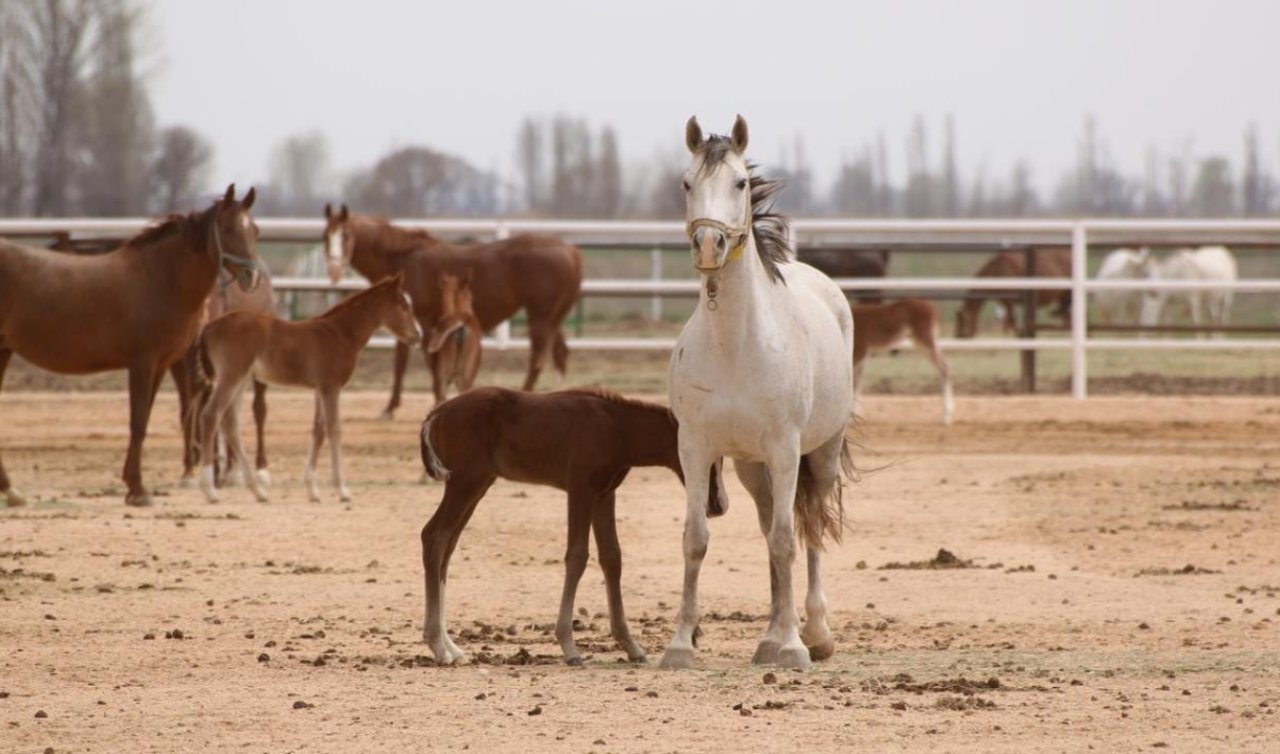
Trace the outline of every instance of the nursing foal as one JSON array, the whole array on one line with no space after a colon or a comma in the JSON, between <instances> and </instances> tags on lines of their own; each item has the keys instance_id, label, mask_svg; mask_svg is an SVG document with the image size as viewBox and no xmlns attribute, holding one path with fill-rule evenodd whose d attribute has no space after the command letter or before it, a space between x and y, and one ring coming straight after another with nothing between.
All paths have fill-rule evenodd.
<instances>
[{"instance_id":1,"label":"nursing foal","mask_svg":"<svg viewBox=\"0 0 1280 754\"><path fill-rule=\"evenodd\" d=\"M455 385L460 393L472 389L480 362L482 328L474 312L472 292L470 286L470 272L461 275L443 274L439 279L441 315L428 334L426 349L428 354L437 356L432 363L434 384L440 388L441 395L447 394L450 385Z\"/></svg>"},{"instance_id":2,"label":"nursing foal","mask_svg":"<svg viewBox=\"0 0 1280 754\"><path fill-rule=\"evenodd\" d=\"M398 274L344 300L317 317L294 323L259 312L246 310L232 311L209 324L202 333L198 344L200 363L214 384L194 408L200 411L199 433L202 470L199 483L210 503L218 500L213 468L214 434L223 419L229 456L233 455L245 481L260 501L267 501L266 492L251 469L241 445L237 421L239 402L247 377L273 384L315 388L316 393L312 441L304 477L311 501L319 501L315 478L316 458L326 438L330 441L333 481L343 502L351 499L342 474L339 394L353 373L362 350L378 327L387 327L402 343L418 344L423 336L403 287L403 274Z\"/></svg>"},{"instance_id":3,"label":"nursing foal","mask_svg":"<svg viewBox=\"0 0 1280 754\"><path fill-rule=\"evenodd\" d=\"M631 637L624 614L620 588L621 556L615 522L615 493L633 466L667 467L684 481L678 451L676 422L668 408L593 390L570 390L540 394L484 386L437 405L423 421L420 447L424 465L430 477L447 482L442 501L421 532L426 598L424 638L439 665L465 661L465 655L446 633L444 599L449 562L461 533L481 499L497 478L550 486L567 491L569 511L564 586L555 632L568 664L579 665L583 661L573 641L573 610L576 588L588 562L588 530L594 531L600 565L605 576L612 635L632 662L644 662L646 654ZM717 462L709 476L708 516L722 515L729 505L718 476L720 467Z\"/></svg>"}]
</instances>

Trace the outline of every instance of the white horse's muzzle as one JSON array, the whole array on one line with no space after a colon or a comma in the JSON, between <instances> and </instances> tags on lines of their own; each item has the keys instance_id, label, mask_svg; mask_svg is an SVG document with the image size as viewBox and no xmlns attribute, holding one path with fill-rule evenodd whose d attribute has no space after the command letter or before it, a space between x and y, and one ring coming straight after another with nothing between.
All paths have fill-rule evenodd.
<instances>
[{"instance_id":1,"label":"white horse's muzzle","mask_svg":"<svg viewBox=\"0 0 1280 754\"><path fill-rule=\"evenodd\" d=\"M687 222L686 232L691 241L694 266L701 272L713 272L719 270L728 262L739 258L746 242L747 229L742 227L734 227L710 218L701 218Z\"/></svg>"}]
</instances>

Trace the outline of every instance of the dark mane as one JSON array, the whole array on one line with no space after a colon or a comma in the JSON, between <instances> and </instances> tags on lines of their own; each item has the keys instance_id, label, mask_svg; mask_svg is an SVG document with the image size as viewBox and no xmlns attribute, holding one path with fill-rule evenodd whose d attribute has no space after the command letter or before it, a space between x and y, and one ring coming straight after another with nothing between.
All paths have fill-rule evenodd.
<instances>
[{"instance_id":1,"label":"dark mane","mask_svg":"<svg viewBox=\"0 0 1280 754\"><path fill-rule=\"evenodd\" d=\"M663 405L626 397L612 391L598 387L577 387L558 391L563 394L596 397L621 405L662 413L673 417L669 408Z\"/></svg>"},{"instance_id":2,"label":"dark mane","mask_svg":"<svg viewBox=\"0 0 1280 754\"><path fill-rule=\"evenodd\" d=\"M406 228L392 224L388 218L380 216L362 215L353 215L352 219L358 241L363 246L374 248L388 254L408 253L435 244L437 239L425 230Z\"/></svg>"},{"instance_id":3,"label":"dark mane","mask_svg":"<svg viewBox=\"0 0 1280 754\"><path fill-rule=\"evenodd\" d=\"M789 244L789 218L774 211L774 203L770 200L784 187L781 181L767 179L757 173L757 164L748 161L750 195L752 214L751 225L756 244L758 256L771 280L786 283L779 266L791 262L793 257ZM722 163L734 149L731 139L726 136L712 134L698 148L704 159L699 171L704 173Z\"/></svg>"},{"instance_id":4,"label":"dark mane","mask_svg":"<svg viewBox=\"0 0 1280 754\"><path fill-rule=\"evenodd\" d=\"M158 242L173 233L186 233L192 245L198 245L204 242L207 224L211 220L219 205L217 200L206 210L186 214L172 213L150 225L126 241L123 246L136 247Z\"/></svg>"}]
</instances>

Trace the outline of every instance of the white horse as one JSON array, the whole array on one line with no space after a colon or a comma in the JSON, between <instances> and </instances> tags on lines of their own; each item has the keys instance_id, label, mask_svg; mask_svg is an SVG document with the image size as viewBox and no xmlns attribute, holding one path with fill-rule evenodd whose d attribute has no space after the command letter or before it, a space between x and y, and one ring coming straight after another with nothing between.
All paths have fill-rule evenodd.
<instances>
[{"instance_id":1,"label":"white horse","mask_svg":"<svg viewBox=\"0 0 1280 754\"><path fill-rule=\"evenodd\" d=\"M1097 280L1140 280L1147 277L1146 264L1149 257L1149 249L1144 247L1136 251L1126 248L1118 248L1108 254L1100 266L1096 276ZM1142 292L1135 290L1103 290L1093 293L1098 306L1100 319L1103 324L1110 324L1114 322L1132 322L1136 320L1141 306Z\"/></svg>"},{"instance_id":2,"label":"white horse","mask_svg":"<svg viewBox=\"0 0 1280 754\"><path fill-rule=\"evenodd\" d=\"M734 457L737 474L757 505L759 524L768 541L772 603L769 624L752 661L803 668L834 653L821 583L819 551L825 538L839 539L843 520L841 472L853 473L845 433L853 411L852 370L853 319L842 291L823 273L788 256L786 220L764 204L779 186L756 175L744 156L748 134L745 121L739 115L729 137L704 135L693 117L686 126L686 143L694 158L684 180L693 261L703 280L699 303L676 344L669 366L669 403L679 422L679 455L686 479L705 479L722 456ZM693 640L698 621L697 587L700 566L708 548L707 485L689 484L683 542L685 565L682 600L676 631L661 661L662 667L692 668L695 654ZM792 587L792 569L797 549L797 527L806 545L809 576L805 625L799 628Z\"/></svg>"},{"instance_id":3,"label":"white horse","mask_svg":"<svg viewBox=\"0 0 1280 754\"><path fill-rule=\"evenodd\" d=\"M1146 276L1152 280L1196 280L1234 282L1237 278L1237 266L1235 258L1228 249L1222 246L1210 246L1197 249L1180 249L1159 260L1148 260L1145 265ZM1229 318L1234 292L1228 288L1185 291L1155 291L1147 293L1143 302L1141 322L1145 327L1159 324L1167 301L1179 297L1186 300L1194 326L1202 325L1202 312L1207 311L1209 324L1219 326L1226 324ZM1214 335L1221 338L1221 332Z\"/></svg>"}]
</instances>

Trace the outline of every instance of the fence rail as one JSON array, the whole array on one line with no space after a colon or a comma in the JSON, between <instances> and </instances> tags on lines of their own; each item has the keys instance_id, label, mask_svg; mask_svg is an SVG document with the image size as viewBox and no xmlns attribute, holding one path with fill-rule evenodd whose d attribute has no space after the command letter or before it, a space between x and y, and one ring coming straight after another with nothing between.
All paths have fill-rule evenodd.
<instances>
[{"instance_id":1,"label":"fence rail","mask_svg":"<svg viewBox=\"0 0 1280 754\"><path fill-rule=\"evenodd\" d=\"M1069 350L1072 355L1072 394L1081 400L1087 395L1087 350L1108 350L1181 349L1280 349L1280 338L1239 340L1108 339L1087 337L1087 294L1099 291L1175 291L1224 290L1280 293L1280 279L1241 280L1230 283L1199 281L1096 281L1085 277L1089 244L1106 248L1129 245L1168 246L1219 243L1231 246L1280 249L1280 220L1156 220L1134 219L1027 220L876 220L796 219L791 225L792 245L828 243L850 248L889 248L924 247L930 250L1019 249L1042 246L1071 247L1072 269L1070 278L909 278L837 279L845 291L876 290L892 296L905 292L1062 290L1071 292L1071 318L1068 338L942 339L943 350ZM444 235L502 238L518 233L550 233L584 245L685 245L684 224L677 222L610 222L502 219L430 220L402 219L395 223ZM0 237L43 237L64 231L78 237L128 237L151 222L145 219L39 219L0 219ZM590 279L583 282L583 296L620 297L690 297L698 295L698 280L620 280ZM318 219L259 219L260 240L274 242L318 241L325 225ZM572 347L607 349L670 349L675 341L661 338L571 338ZM358 290L367 284L360 280L344 280L334 285L323 279L284 277L275 280L276 289L298 291ZM485 339L489 347L527 347L527 343L511 339L505 322L495 339ZM374 345L389 345L389 339L376 338Z\"/></svg>"}]
</instances>

